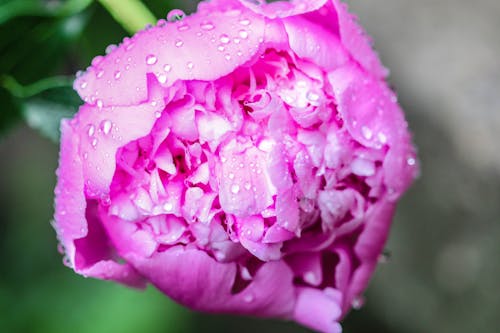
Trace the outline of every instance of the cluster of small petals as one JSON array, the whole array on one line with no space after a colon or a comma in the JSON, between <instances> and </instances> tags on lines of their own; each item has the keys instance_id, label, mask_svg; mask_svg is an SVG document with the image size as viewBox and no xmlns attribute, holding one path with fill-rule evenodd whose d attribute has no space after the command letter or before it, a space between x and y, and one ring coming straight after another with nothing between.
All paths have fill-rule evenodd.
<instances>
[{"instance_id":1,"label":"cluster of small petals","mask_svg":"<svg viewBox=\"0 0 500 333\"><path fill-rule=\"evenodd\" d=\"M104 57L97 57L85 74L79 76L74 85L85 103L73 120L63 122L55 224L69 264L78 273L137 286L149 281L178 302L201 311L236 313L290 319L322 332L341 332L339 321L364 291L382 250L397 200L416 176L418 167L407 126L394 94L384 81L385 71L360 27L339 0L276 2L215 0L200 4L198 13L173 22L164 21L129 38Z\"/></svg>"}]
</instances>

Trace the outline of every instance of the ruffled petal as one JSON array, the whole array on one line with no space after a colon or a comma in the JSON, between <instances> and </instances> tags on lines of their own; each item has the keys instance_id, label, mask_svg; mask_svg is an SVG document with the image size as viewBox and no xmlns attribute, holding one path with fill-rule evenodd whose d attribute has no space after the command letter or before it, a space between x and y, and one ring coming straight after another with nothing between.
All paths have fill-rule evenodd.
<instances>
[{"instance_id":1,"label":"ruffled petal","mask_svg":"<svg viewBox=\"0 0 500 333\"><path fill-rule=\"evenodd\" d=\"M228 74L236 68L251 59L258 50L264 32L265 24L263 17L256 14L252 11L242 7L237 16L233 10L222 11L218 10L204 11L200 14L188 16L181 21L163 24L142 31L127 39L106 56L97 58L84 74L78 77L74 86L84 101L93 105L101 104L105 106L135 105L148 99L147 75L154 75L162 85L169 86L178 80L213 80Z\"/></svg>"},{"instance_id":2,"label":"ruffled petal","mask_svg":"<svg viewBox=\"0 0 500 333\"><path fill-rule=\"evenodd\" d=\"M294 289L292 285L292 274L287 265L280 261L270 262L263 265L259 269L249 285L238 293L231 292L237 273L237 263L219 263L202 251L194 249L185 249L181 247L175 247L166 251L158 253L148 260L133 254L128 255L127 259L158 288L177 301L194 309L202 311L249 314L287 318L291 318L295 301Z\"/></svg>"}]
</instances>

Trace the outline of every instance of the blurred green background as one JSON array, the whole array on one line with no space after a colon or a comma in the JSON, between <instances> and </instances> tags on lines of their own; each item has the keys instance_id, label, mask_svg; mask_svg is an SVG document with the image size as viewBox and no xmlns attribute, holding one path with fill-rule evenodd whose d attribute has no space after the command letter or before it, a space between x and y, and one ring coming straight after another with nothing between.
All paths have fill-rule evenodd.
<instances>
[{"instance_id":1,"label":"blurred green background","mask_svg":"<svg viewBox=\"0 0 500 333\"><path fill-rule=\"evenodd\" d=\"M349 4L372 36L383 61L391 70L390 81L397 91L415 137L422 163L422 176L400 203L388 247L392 254L389 262L379 267L366 295L366 305L360 310L351 312L343 324L347 333L387 333L498 332L500 328L500 59L500 2L496 0L350 0ZM53 142L57 119L74 113L78 98L70 87L72 77L66 77L87 66L93 56L104 53L106 46L118 43L127 33L98 2L89 0L0 0L0 131L3 135L0 141L0 332L62 333L67 332L145 332L150 333L200 332L310 332L292 323L194 313L175 304L152 288L140 293L112 283L82 278L63 266L53 229L50 225L58 148ZM170 8L180 8L192 13L197 1L149 0L144 2L158 18L164 17Z\"/></svg>"}]
</instances>

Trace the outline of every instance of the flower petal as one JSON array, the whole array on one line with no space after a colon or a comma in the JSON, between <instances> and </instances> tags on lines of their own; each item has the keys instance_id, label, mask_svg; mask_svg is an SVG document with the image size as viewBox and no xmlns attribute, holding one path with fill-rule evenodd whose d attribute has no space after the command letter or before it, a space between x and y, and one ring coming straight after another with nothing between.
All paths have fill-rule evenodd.
<instances>
[{"instance_id":1,"label":"flower petal","mask_svg":"<svg viewBox=\"0 0 500 333\"><path fill-rule=\"evenodd\" d=\"M178 80L214 80L229 73L253 57L257 51L264 32L265 23L262 17L249 10L242 7L240 15L233 15L231 11L204 11L200 14L186 17L180 21L156 26L139 32L131 38L126 40L105 57L97 58L87 72L77 78L74 86L84 101L91 104L101 103L105 106L131 105L143 102L148 98L147 75L152 73L163 86L169 86ZM248 20L249 24L240 24L243 19Z\"/></svg>"}]
</instances>

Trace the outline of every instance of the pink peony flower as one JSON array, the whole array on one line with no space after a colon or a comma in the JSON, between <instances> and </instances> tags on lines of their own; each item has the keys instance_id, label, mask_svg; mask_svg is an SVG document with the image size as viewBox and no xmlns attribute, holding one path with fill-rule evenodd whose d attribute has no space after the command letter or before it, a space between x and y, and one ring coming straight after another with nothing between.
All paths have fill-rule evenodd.
<instances>
[{"instance_id":1,"label":"pink peony flower","mask_svg":"<svg viewBox=\"0 0 500 333\"><path fill-rule=\"evenodd\" d=\"M62 122L62 137L55 205L55 227L66 255L66 264L80 274L140 287L149 282L180 303L197 310L289 319L321 332L341 332L340 321L364 291L384 245L397 201L418 173L416 158L406 123L395 96L384 81L387 72L371 48L369 39L340 0L319 0L265 3L261 1L214 0L200 3L197 13L175 22L159 21L157 26L141 31L102 57L96 57L86 72L75 80L75 88L85 102L74 119Z\"/></svg>"}]
</instances>

